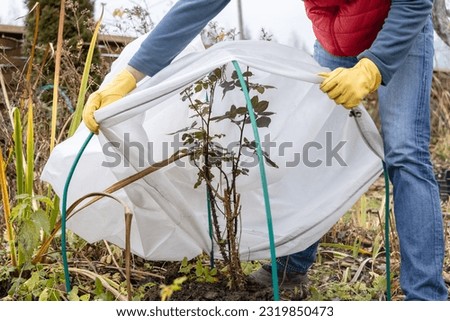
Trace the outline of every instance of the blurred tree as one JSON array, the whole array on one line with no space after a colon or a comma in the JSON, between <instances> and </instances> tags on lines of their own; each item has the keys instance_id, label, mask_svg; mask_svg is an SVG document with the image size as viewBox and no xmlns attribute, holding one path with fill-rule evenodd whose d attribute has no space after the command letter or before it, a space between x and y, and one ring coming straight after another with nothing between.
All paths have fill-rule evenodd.
<instances>
[{"instance_id":1,"label":"blurred tree","mask_svg":"<svg viewBox=\"0 0 450 321\"><path fill-rule=\"evenodd\" d=\"M94 27L94 1L90 0L66 0L65 11L65 17L63 37L64 41L63 45L62 76L64 76L64 69L74 71L74 68L78 75L82 73ZM25 0L29 11L35 6L36 2L40 2L40 9L39 32L37 42L35 64L40 65L44 57L44 54L49 44L56 48L61 0ZM26 32L25 36L26 42L25 49L28 53L33 42L33 37L35 26L35 15L31 12L26 19ZM41 76L44 83L53 83L54 67L54 59L49 57ZM99 64L100 58L98 50L93 58L93 64Z\"/></svg>"}]
</instances>

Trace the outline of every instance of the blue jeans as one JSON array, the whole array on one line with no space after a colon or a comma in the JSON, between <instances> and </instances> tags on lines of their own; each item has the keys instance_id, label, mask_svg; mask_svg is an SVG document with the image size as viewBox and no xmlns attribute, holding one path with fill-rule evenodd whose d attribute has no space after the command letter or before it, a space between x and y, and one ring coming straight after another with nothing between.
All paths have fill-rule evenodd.
<instances>
[{"instance_id":1,"label":"blue jeans","mask_svg":"<svg viewBox=\"0 0 450 321\"><path fill-rule=\"evenodd\" d=\"M443 224L438 187L433 171L429 151L430 129L430 97L433 63L433 28L430 20L419 35L404 62L387 86L379 87L379 107L385 156L385 161L390 179L393 185L394 210L401 254L400 283L407 300L447 300L447 290L442 275L444 252ZM318 243L315 243L305 250L285 257L278 258L278 268L293 272L305 273L315 260ZM352 67L357 61L357 57L338 57L330 55L316 42L314 56L320 65L333 69L340 67Z\"/></svg>"}]
</instances>

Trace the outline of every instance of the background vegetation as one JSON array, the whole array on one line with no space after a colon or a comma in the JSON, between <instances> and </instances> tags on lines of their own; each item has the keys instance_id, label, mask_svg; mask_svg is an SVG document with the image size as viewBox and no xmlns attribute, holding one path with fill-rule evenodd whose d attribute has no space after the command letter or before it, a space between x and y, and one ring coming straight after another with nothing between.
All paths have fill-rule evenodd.
<instances>
[{"instance_id":1,"label":"background vegetation","mask_svg":"<svg viewBox=\"0 0 450 321\"><path fill-rule=\"evenodd\" d=\"M90 244L68 232L68 252L73 289L69 294L65 292L60 250L59 227L59 201L50 187L38 179L53 146L72 134L80 120L79 113L88 94L94 90L107 71L107 66L95 50L88 55L89 43L98 30L92 19L92 1L66 1L63 43L57 43L58 19L61 1L40 1L41 7L35 7L35 0L27 3L32 10L27 19L27 54L30 58L25 69L17 72L16 83L9 88L1 81L3 104L0 111L1 150L0 155L0 190L2 215L0 219L1 240L0 253L0 299L5 300L126 300L128 295L124 250L105 242ZM384 197L384 184L381 177L322 239L317 261L310 272L311 284L306 290L311 300L385 300L386 274L384 227L384 215L391 215L392 267L392 288L394 301L404 298L398 285L399 251L392 213L385 213L384 204L393 200ZM175 262L150 262L132 256L131 268L132 298L136 300L148 300L171 299L176 300L271 299L270 289L257 289L250 284L233 292L228 290L227 267L218 261L212 269L208 255L203 255L191 261ZM450 168L450 72L436 71L433 80L432 103L432 153L437 176ZM153 26L149 13L142 8L119 13L132 22L127 27L136 26L137 32L146 32ZM212 22L203 34L206 46L219 41L236 39L236 30L225 30ZM445 261L445 279L450 284L450 204L444 194L442 200L446 232L447 251ZM377 120L377 96L373 95L364 101L373 118ZM239 262L245 276L259 268L262 262ZM55 91L49 90L47 95L42 94L42 84L54 85L55 73L59 80L56 90L66 95L55 95ZM282 299L303 299L306 293L300 290L282 293ZM262 29L261 38L270 40L273 35ZM50 54L49 48L59 47L55 54ZM57 67L57 54L62 63ZM53 127L56 135L51 135Z\"/></svg>"}]
</instances>

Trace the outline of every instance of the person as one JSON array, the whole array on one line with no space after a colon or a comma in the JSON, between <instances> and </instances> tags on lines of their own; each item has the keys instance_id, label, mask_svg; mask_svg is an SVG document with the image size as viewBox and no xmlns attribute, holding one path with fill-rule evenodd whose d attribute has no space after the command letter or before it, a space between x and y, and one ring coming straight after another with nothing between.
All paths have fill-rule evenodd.
<instances>
[{"instance_id":1,"label":"person","mask_svg":"<svg viewBox=\"0 0 450 321\"><path fill-rule=\"evenodd\" d=\"M319 87L338 104L349 109L354 108L370 93L378 90L380 115L386 167L393 186L394 208L401 253L400 283L406 300L447 300L447 289L442 275L444 255L443 223L438 188L433 171L429 150L430 130L430 96L433 62L433 31L431 19L433 0L374 0L370 1L354 0L305 0L304 4L317 39L314 49L314 56L320 65L330 68L330 72L321 74L323 81ZM206 25L212 19L228 4L231 0L180 0L171 9L144 41L130 61L128 66L104 87L90 95L83 112L83 120L91 131L98 133L99 127L94 117L94 112L121 98L136 87L136 83L146 75L153 76L170 63ZM281 287L301 286L307 280L306 273L315 260L318 245L317 241L305 250L277 259L277 264ZM252 275L257 282L271 284L271 270L266 265Z\"/></svg>"}]
</instances>

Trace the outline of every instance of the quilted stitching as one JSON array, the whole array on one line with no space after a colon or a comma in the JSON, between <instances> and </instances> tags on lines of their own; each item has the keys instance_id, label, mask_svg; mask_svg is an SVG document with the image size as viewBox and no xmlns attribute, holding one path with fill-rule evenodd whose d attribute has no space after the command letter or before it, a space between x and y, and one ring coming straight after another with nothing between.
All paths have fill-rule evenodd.
<instances>
[{"instance_id":1,"label":"quilted stitching","mask_svg":"<svg viewBox=\"0 0 450 321\"><path fill-rule=\"evenodd\" d=\"M357 0L323 0L325 1L306 0L305 5L307 13L313 24L314 32L318 40L327 51L332 54L338 56L355 56L371 46L382 26L390 8L390 0L373 0L369 1Z\"/></svg>"}]
</instances>

